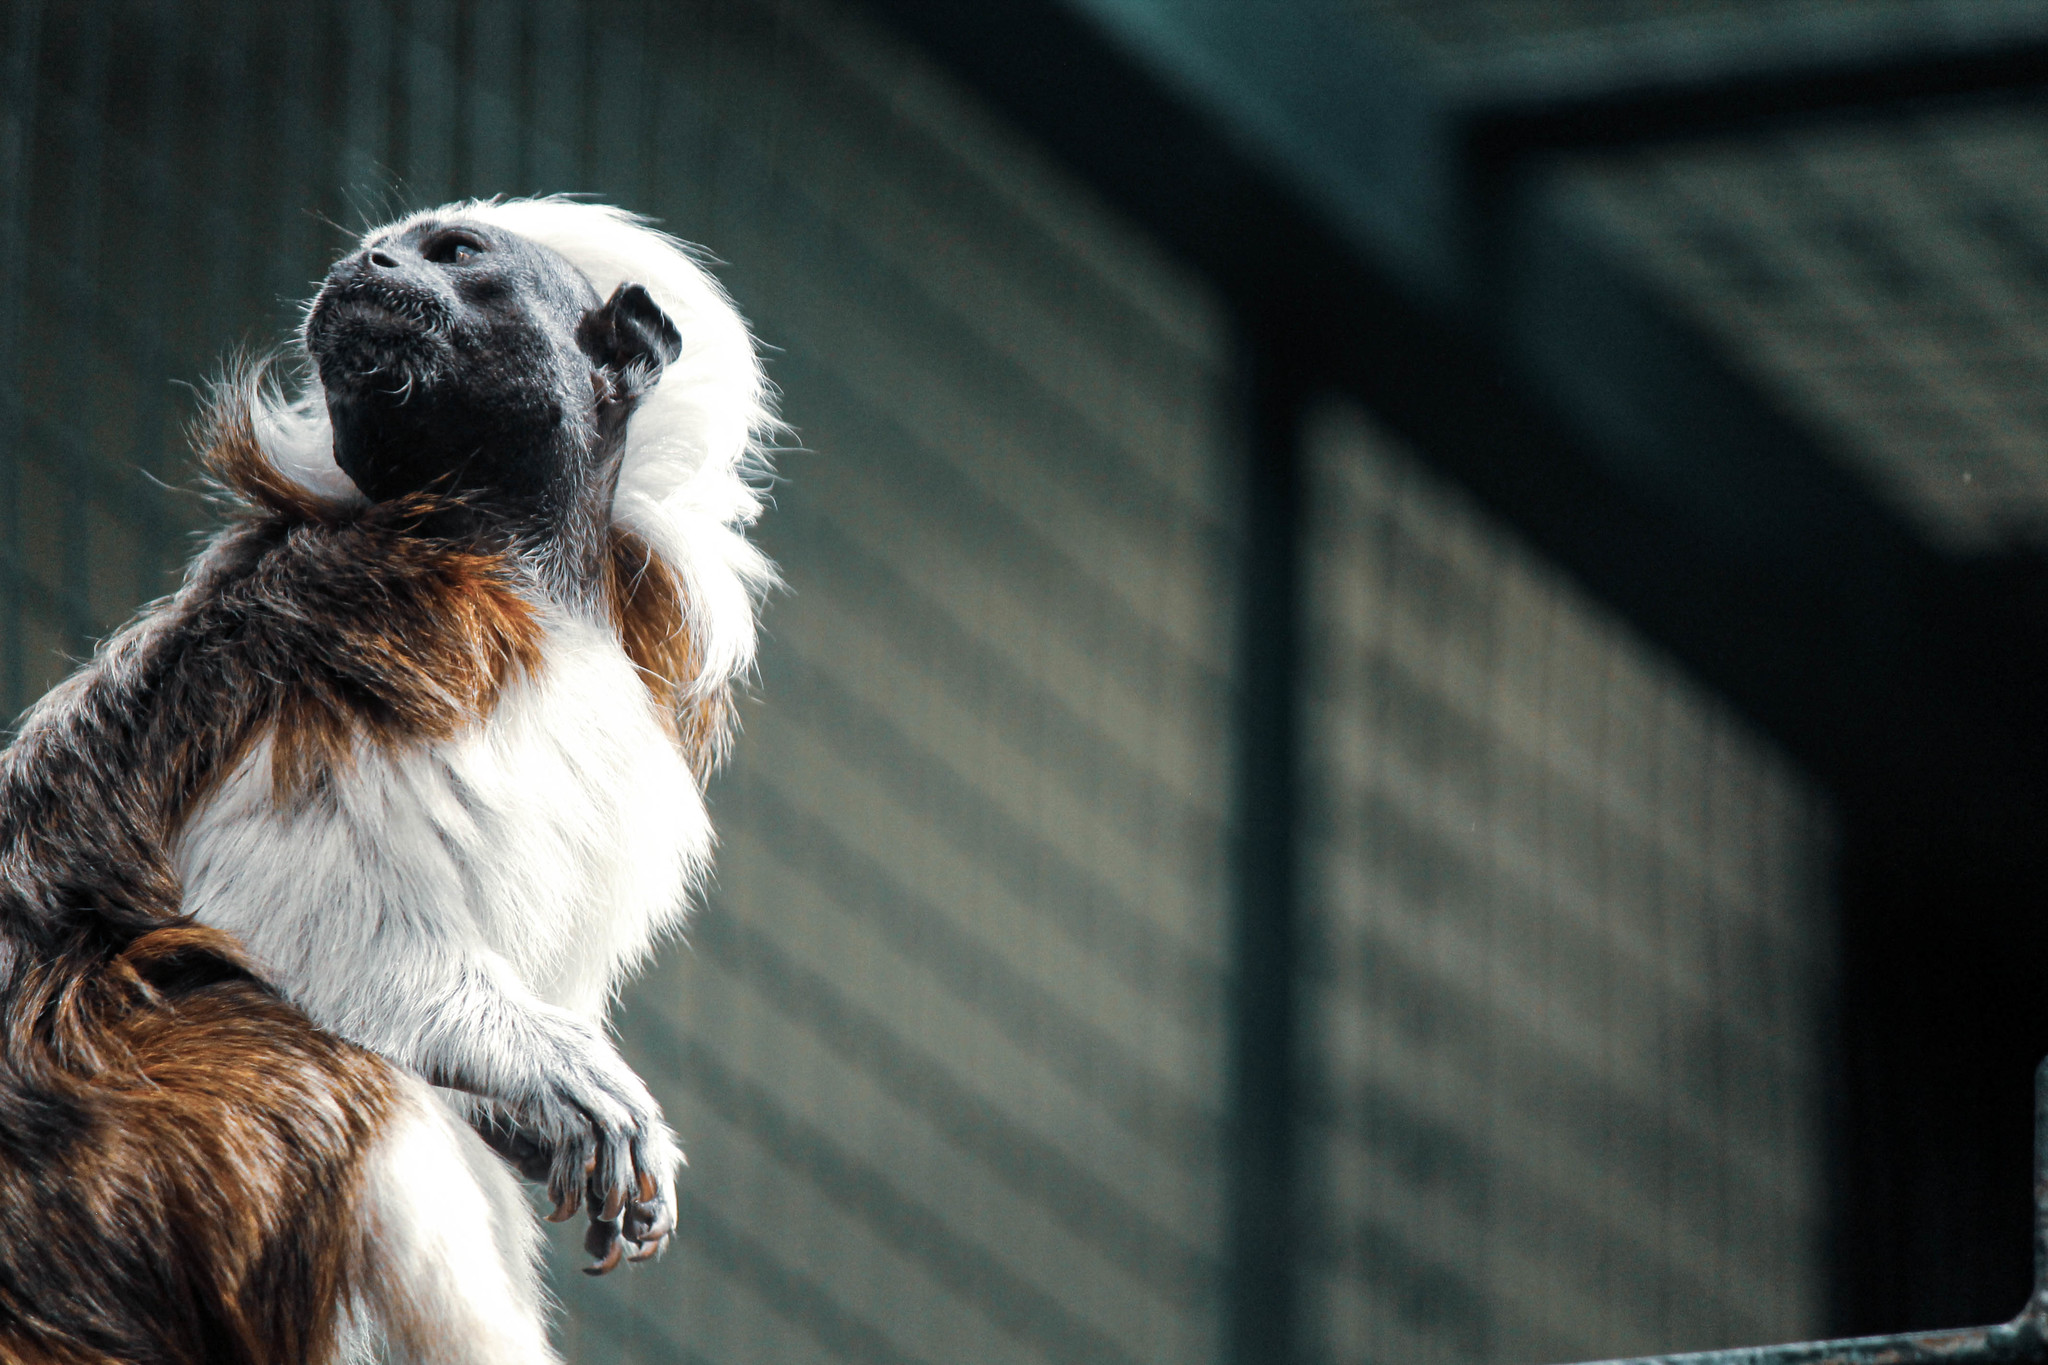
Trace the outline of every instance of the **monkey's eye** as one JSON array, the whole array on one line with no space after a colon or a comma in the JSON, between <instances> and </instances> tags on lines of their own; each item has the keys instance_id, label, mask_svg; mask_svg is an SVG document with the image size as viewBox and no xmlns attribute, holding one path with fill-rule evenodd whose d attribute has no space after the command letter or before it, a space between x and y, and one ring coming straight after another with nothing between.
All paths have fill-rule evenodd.
<instances>
[{"instance_id":1,"label":"monkey's eye","mask_svg":"<svg viewBox=\"0 0 2048 1365\"><path fill-rule=\"evenodd\" d=\"M465 264L487 251L485 245L467 233L446 233L431 241L423 253L427 261L440 264Z\"/></svg>"}]
</instances>

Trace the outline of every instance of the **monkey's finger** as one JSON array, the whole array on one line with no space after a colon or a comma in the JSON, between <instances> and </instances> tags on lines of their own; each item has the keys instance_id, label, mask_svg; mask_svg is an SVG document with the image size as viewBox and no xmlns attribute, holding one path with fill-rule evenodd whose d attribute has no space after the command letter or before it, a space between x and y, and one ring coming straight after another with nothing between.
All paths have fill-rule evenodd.
<instances>
[{"instance_id":1,"label":"monkey's finger","mask_svg":"<svg viewBox=\"0 0 2048 1365\"><path fill-rule=\"evenodd\" d=\"M658 1199L654 1201L629 1203L622 1220L622 1226L627 1239L637 1244L656 1239L672 1230L674 1220L665 1201Z\"/></svg>"},{"instance_id":2,"label":"monkey's finger","mask_svg":"<svg viewBox=\"0 0 2048 1365\"><path fill-rule=\"evenodd\" d=\"M642 1203L653 1203L661 1197L664 1185L670 1176L669 1163L655 1152L655 1144L647 1129L634 1133L631 1144L631 1157L638 1200Z\"/></svg>"},{"instance_id":3,"label":"monkey's finger","mask_svg":"<svg viewBox=\"0 0 2048 1365\"><path fill-rule=\"evenodd\" d=\"M596 1264L583 1268L586 1274L595 1276L605 1274L616 1268L624 1256L625 1244L619 1233L618 1224L611 1222L593 1222L585 1234L584 1245L587 1253L599 1258Z\"/></svg>"},{"instance_id":4,"label":"monkey's finger","mask_svg":"<svg viewBox=\"0 0 2048 1365\"><path fill-rule=\"evenodd\" d=\"M548 1183L548 1194L553 1203L552 1211L547 1215L548 1221L561 1222L574 1215L581 1200L581 1182L575 1176L563 1153L558 1152Z\"/></svg>"},{"instance_id":5,"label":"monkey's finger","mask_svg":"<svg viewBox=\"0 0 2048 1365\"><path fill-rule=\"evenodd\" d=\"M593 1219L605 1222L617 1222L627 1202L628 1192L627 1178L632 1169L630 1148L623 1134L605 1134L598 1139L594 1154L596 1159L588 1174L589 1213Z\"/></svg>"},{"instance_id":6,"label":"monkey's finger","mask_svg":"<svg viewBox=\"0 0 2048 1365\"><path fill-rule=\"evenodd\" d=\"M558 1147L548 1188L549 1196L554 1202L554 1210L548 1215L549 1221L562 1222L573 1216L582 1203L589 1158L586 1153L589 1141L587 1137L564 1139Z\"/></svg>"},{"instance_id":7,"label":"monkey's finger","mask_svg":"<svg viewBox=\"0 0 2048 1365\"><path fill-rule=\"evenodd\" d=\"M629 1205L622 1223L627 1239L638 1245L666 1237L674 1228L674 1213L666 1200L656 1200Z\"/></svg>"},{"instance_id":8,"label":"monkey's finger","mask_svg":"<svg viewBox=\"0 0 2048 1365\"><path fill-rule=\"evenodd\" d=\"M649 1238L659 1241L666 1241L675 1228L676 1224L675 1210L669 1203L664 1202L658 1206L655 1220L643 1241Z\"/></svg>"},{"instance_id":9,"label":"monkey's finger","mask_svg":"<svg viewBox=\"0 0 2048 1365\"><path fill-rule=\"evenodd\" d=\"M621 1226L626 1240L636 1244L644 1241L653 1222L653 1211L640 1204L629 1203L621 1219Z\"/></svg>"}]
</instances>

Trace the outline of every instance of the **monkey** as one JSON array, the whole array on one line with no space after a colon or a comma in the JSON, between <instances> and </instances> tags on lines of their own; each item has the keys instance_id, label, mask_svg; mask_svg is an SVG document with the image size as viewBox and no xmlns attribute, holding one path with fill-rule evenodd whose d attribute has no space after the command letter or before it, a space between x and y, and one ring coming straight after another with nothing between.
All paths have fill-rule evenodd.
<instances>
[{"instance_id":1,"label":"monkey","mask_svg":"<svg viewBox=\"0 0 2048 1365\"><path fill-rule=\"evenodd\" d=\"M549 1362L535 1221L514 1171L543 1184L557 1220L585 1210L594 1273L657 1254L673 1232L679 1151L657 1104L604 1032L612 994L701 892L714 845L703 785L728 748L772 567L751 540L778 419L747 323L688 249L621 209L552 197L451 203L373 230L326 275L293 346L303 382L291 395L253 366L217 386L198 443L231 513L181 581L29 711L0 768L0 1359L59 1362L398 1361Z\"/></svg>"}]
</instances>

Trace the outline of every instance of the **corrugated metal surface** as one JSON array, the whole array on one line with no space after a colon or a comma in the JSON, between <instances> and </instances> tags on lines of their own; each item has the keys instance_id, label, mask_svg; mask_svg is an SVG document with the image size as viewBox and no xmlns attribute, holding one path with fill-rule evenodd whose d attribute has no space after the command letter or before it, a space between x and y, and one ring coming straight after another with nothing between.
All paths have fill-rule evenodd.
<instances>
[{"instance_id":1,"label":"corrugated metal surface","mask_svg":"<svg viewBox=\"0 0 2048 1365\"><path fill-rule=\"evenodd\" d=\"M1829 934L1823 883L1828 817L1794 770L1656 654L1355 413L1331 411L1311 437L1310 647L1306 710L1308 927L1302 988L1312 1094L1303 1145L1320 1186L1322 1227L1308 1284L1314 1334L1329 1361L1496 1361L1574 1359L1804 1338L1821 1326L1821 1042Z\"/></svg>"},{"instance_id":2,"label":"corrugated metal surface","mask_svg":"<svg viewBox=\"0 0 2048 1365\"><path fill-rule=\"evenodd\" d=\"M1567 175L1566 201L1660 289L1938 543L1963 551L2048 543L2048 225L2048 105L2037 102L2000 107L1974 107L1643 151L1589 161Z\"/></svg>"},{"instance_id":3,"label":"corrugated metal surface","mask_svg":"<svg viewBox=\"0 0 2048 1365\"><path fill-rule=\"evenodd\" d=\"M456 193L586 188L654 213L734 263L721 272L760 327L805 449L788 453L765 537L787 572L741 754L716 796L727 848L714 905L625 1003L626 1045L671 1111L693 1157L676 1255L590 1284L564 1241L565 1341L578 1360L1166 1362L1213 1357L1219 1269L1224 802L1232 531L1215 415L1222 355L1210 303L939 81L830 9L781 3L351 3L14 5L9 56L37 48L38 84L10 85L0 177L26 176L29 194L8 196L10 313L0 321L9 438L0 503L8 699L32 696L92 637L162 587L201 508L152 482L189 483L176 429L190 401L169 380L201 378L230 340L278 336L350 223Z\"/></svg>"}]
</instances>

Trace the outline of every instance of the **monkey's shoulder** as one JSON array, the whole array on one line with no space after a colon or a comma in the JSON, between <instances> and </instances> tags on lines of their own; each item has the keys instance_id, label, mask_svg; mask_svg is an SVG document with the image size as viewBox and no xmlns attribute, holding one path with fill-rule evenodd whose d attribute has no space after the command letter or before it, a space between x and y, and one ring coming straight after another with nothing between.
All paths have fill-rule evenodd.
<instances>
[{"instance_id":1,"label":"monkey's shoulder","mask_svg":"<svg viewBox=\"0 0 2048 1365\"><path fill-rule=\"evenodd\" d=\"M394 741L447 736L490 711L507 686L542 667L545 608L513 548L482 536L458 538L425 534L398 514L322 522L264 518L237 528L217 542L193 576L180 630L185 654L210 661L220 675L214 685L271 693L270 710L293 715L325 715Z\"/></svg>"},{"instance_id":2,"label":"monkey's shoulder","mask_svg":"<svg viewBox=\"0 0 2048 1365\"><path fill-rule=\"evenodd\" d=\"M267 738L280 795L305 796L367 744L390 752L435 743L471 728L494 711L509 688L542 670L548 608L514 552L483 537L426 536L394 514L325 520L251 516L224 530L195 559L181 588L110 640L93 662L39 705L31 726L54 734L92 731L93 747L121 766L161 774L175 823L186 800L210 787L256 743Z\"/></svg>"}]
</instances>

